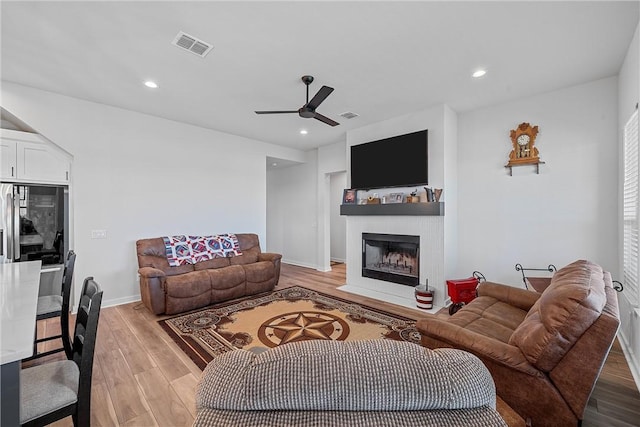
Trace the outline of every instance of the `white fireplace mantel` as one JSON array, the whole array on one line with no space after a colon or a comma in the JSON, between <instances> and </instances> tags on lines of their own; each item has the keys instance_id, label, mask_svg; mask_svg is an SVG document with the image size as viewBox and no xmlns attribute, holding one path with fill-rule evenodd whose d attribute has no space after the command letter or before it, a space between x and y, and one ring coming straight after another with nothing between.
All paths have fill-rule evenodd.
<instances>
[{"instance_id":1,"label":"white fireplace mantel","mask_svg":"<svg viewBox=\"0 0 640 427\"><path fill-rule=\"evenodd\" d=\"M412 216L440 216L444 215L444 202L424 202L422 203L399 203L377 204L342 204L340 207L340 214L348 216L365 216L378 215L389 216L393 215Z\"/></svg>"},{"instance_id":2,"label":"white fireplace mantel","mask_svg":"<svg viewBox=\"0 0 640 427\"><path fill-rule=\"evenodd\" d=\"M346 228L347 254L347 270L346 285L340 289L416 309L413 286L396 284L374 279L363 277L361 273L362 257L362 233L398 234L411 235L416 235L420 237L420 276L419 283L424 285L428 278L430 288L434 288L434 312L445 306L446 293L444 275L444 216L379 216L348 216Z\"/></svg>"}]
</instances>

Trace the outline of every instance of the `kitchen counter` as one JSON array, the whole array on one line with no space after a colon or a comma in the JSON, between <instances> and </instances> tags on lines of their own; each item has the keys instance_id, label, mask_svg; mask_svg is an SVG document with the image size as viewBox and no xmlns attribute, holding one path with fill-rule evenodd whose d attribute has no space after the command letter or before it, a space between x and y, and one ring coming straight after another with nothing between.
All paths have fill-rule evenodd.
<instances>
[{"instance_id":1,"label":"kitchen counter","mask_svg":"<svg viewBox=\"0 0 640 427\"><path fill-rule=\"evenodd\" d=\"M36 321L36 312L40 279L41 261L24 262L0 264L0 354L1 370L0 374L1 414L0 425L9 426L19 425L20 415L20 377L21 359L32 356Z\"/></svg>"}]
</instances>

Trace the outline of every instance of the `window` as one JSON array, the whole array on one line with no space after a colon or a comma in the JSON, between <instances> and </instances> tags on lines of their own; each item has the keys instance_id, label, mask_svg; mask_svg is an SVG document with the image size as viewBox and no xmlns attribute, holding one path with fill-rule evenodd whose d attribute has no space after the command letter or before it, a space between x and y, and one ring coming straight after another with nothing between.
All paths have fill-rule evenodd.
<instances>
[{"instance_id":1,"label":"window","mask_svg":"<svg viewBox=\"0 0 640 427\"><path fill-rule=\"evenodd\" d=\"M638 170L639 172L638 127L638 110L636 110L624 127L624 173L623 206L624 240L623 247L624 293L632 305L639 306L639 301L639 246L640 223L639 210L639 197L640 191Z\"/></svg>"}]
</instances>

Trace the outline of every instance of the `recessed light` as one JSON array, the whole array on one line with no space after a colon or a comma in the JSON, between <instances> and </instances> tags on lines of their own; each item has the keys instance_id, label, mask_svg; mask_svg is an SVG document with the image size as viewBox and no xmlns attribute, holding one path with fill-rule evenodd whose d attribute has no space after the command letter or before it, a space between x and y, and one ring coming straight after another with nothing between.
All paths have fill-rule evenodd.
<instances>
[{"instance_id":1,"label":"recessed light","mask_svg":"<svg viewBox=\"0 0 640 427\"><path fill-rule=\"evenodd\" d=\"M482 69L477 69L472 75L472 77L477 78L484 76L486 74L486 70Z\"/></svg>"},{"instance_id":2,"label":"recessed light","mask_svg":"<svg viewBox=\"0 0 640 427\"><path fill-rule=\"evenodd\" d=\"M152 88L158 88L158 84L152 81L145 81L144 85L147 87Z\"/></svg>"},{"instance_id":3,"label":"recessed light","mask_svg":"<svg viewBox=\"0 0 640 427\"><path fill-rule=\"evenodd\" d=\"M308 134L308 131L303 129L304 130L300 130L300 134L304 135Z\"/></svg>"},{"instance_id":4,"label":"recessed light","mask_svg":"<svg viewBox=\"0 0 640 427\"><path fill-rule=\"evenodd\" d=\"M275 162L273 162L272 165L274 167L276 167L278 164Z\"/></svg>"}]
</instances>

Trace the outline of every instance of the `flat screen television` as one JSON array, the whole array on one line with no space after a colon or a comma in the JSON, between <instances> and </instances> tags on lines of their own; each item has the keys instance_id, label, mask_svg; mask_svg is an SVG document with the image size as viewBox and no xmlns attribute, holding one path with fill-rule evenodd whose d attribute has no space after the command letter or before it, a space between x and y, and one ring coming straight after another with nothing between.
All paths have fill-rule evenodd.
<instances>
[{"instance_id":1,"label":"flat screen television","mask_svg":"<svg viewBox=\"0 0 640 427\"><path fill-rule=\"evenodd\" d=\"M351 189L367 189L397 187L404 187L428 184L428 130L423 130L415 132L351 146Z\"/></svg>"}]
</instances>

